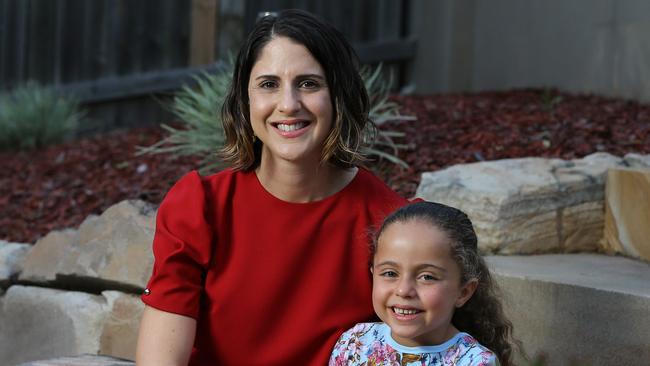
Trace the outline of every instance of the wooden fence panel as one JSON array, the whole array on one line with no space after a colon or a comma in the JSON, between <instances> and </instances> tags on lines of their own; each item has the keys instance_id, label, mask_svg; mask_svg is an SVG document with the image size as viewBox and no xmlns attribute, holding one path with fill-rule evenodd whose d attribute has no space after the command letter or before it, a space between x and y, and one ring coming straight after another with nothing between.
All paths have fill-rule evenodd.
<instances>
[{"instance_id":1,"label":"wooden fence panel","mask_svg":"<svg viewBox=\"0 0 650 366\"><path fill-rule=\"evenodd\" d=\"M395 90L403 86L408 63L415 57L416 39L407 32L408 26L410 0L365 0L343 1L305 0L253 0L248 2L245 18L246 29L250 30L256 20L258 13L265 11L278 11L283 9L296 8L318 14L342 32L352 44L363 63L368 64L383 63L386 76L393 77Z\"/></svg>"},{"instance_id":2,"label":"wooden fence panel","mask_svg":"<svg viewBox=\"0 0 650 366\"><path fill-rule=\"evenodd\" d=\"M401 44L401 48L394 57L390 57L392 61L400 60L407 61L413 58L415 53L415 46L413 38L406 33L408 17L409 0L366 0L344 1L300 0L253 0L248 2L245 20L246 29L251 29L259 13L265 11L278 11L283 9L296 8L312 12L320 15L343 33L359 52L359 56L363 62L374 63L391 53L391 49L382 50L378 48L386 48ZM386 47L381 45L385 43Z\"/></svg>"},{"instance_id":3,"label":"wooden fence panel","mask_svg":"<svg viewBox=\"0 0 650 366\"><path fill-rule=\"evenodd\" d=\"M117 127L155 123L170 116L158 100L167 100L171 92L191 81L191 76L203 70L215 70L216 65L189 67L191 16L191 0L0 0L0 92L10 89L29 80L36 80L43 84L52 85L62 93L75 94L90 111L91 120L82 129L82 134L105 131ZM213 47L221 52L237 48L242 38L252 26L259 11L266 10L275 11L285 8L301 8L321 15L344 33L353 44L364 62L389 62L388 70L397 70L414 55L415 43L403 33L405 19L404 4L408 4L409 0L320 0L249 0L243 4L235 0L221 0L215 16L216 28L212 37L222 43Z\"/></svg>"},{"instance_id":4,"label":"wooden fence panel","mask_svg":"<svg viewBox=\"0 0 650 366\"><path fill-rule=\"evenodd\" d=\"M87 80L121 76L150 71L187 66L189 27L189 3L185 0L12 0L0 0L0 91L33 79L43 84L64 84Z\"/></svg>"}]
</instances>

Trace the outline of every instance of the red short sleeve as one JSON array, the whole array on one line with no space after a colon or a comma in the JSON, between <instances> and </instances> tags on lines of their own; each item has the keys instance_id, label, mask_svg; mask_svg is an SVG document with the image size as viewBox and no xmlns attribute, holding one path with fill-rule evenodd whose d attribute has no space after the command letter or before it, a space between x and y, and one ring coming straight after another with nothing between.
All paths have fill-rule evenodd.
<instances>
[{"instance_id":1,"label":"red short sleeve","mask_svg":"<svg viewBox=\"0 0 650 366\"><path fill-rule=\"evenodd\" d=\"M208 200L199 174L194 170L182 178L170 189L159 208L156 219L156 228L153 243L154 263L153 272L142 298L145 304L161 310L191 317L197 319L199 311L199 303L203 286L204 274L209 265L212 249L212 230L208 222Z\"/></svg>"}]
</instances>

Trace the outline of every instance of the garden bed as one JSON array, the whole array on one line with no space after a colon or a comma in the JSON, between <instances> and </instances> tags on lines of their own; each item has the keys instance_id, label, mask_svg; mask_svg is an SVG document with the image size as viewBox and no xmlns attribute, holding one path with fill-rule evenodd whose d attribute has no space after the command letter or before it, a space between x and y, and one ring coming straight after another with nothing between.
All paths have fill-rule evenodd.
<instances>
[{"instance_id":1,"label":"garden bed","mask_svg":"<svg viewBox=\"0 0 650 366\"><path fill-rule=\"evenodd\" d=\"M422 172L437 170L454 164L508 158L532 156L572 159L600 151L622 156L630 152L650 154L650 106L634 102L586 95L573 95L545 90L519 90L504 92L490 92L459 95L404 96L393 98L403 105L402 113L417 116L417 121L387 123L384 128L403 132L407 135L400 142L410 146L398 154L410 166L406 169L383 162L372 162L368 165L392 187L408 198L414 194ZM91 213L98 214L113 204L125 199L141 199L158 204L166 192L179 177L198 166L199 158L175 158L168 155L135 156L136 146L149 146L164 137L162 129L155 127L116 131L108 134L82 139L32 152L0 153L0 239L19 242L33 242L51 230L77 226Z\"/></svg>"}]
</instances>

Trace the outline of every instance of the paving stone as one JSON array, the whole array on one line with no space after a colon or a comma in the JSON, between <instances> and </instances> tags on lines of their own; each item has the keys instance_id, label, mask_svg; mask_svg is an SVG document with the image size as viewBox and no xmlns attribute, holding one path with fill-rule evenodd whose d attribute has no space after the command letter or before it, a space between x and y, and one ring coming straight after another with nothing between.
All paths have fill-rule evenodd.
<instances>
[{"instance_id":1,"label":"paving stone","mask_svg":"<svg viewBox=\"0 0 650 366\"><path fill-rule=\"evenodd\" d=\"M133 366L134 362L111 357L94 355L81 355L79 356L65 357L29 362L18 365L19 366Z\"/></svg>"},{"instance_id":2,"label":"paving stone","mask_svg":"<svg viewBox=\"0 0 650 366\"><path fill-rule=\"evenodd\" d=\"M626 365L646 365L650 357L650 280L650 264L626 258L593 254L558 254L554 255L511 256L487 256L486 260L501 290L506 314L513 323L515 336L521 340L527 353L532 356L540 354L547 355L547 365L588 365L595 366Z\"/></svg>"}]
</instances>

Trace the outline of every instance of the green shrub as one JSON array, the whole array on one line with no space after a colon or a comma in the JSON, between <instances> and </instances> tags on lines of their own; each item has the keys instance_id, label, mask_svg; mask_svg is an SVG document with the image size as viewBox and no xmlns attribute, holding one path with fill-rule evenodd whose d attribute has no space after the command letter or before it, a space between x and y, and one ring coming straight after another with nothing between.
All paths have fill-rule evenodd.
<instances>
[{"instance_id":1,"label":"green shrub","mask_svg":"<svg viewBox=\"0 0 650 366\"><path fill-rule=\"evenodd\" d=\"M215 152L223 145L225 137L220 120L220 108L225 98L231 79L233 61L229 60L217 71L213 73L205 72L194 77L196 86L185 85L175 96L171 105L171 110L175 117L182 123L182 128L177 128L163 123L162 128L168 132L168 136L150 147L139 147L138 154L149 154L170 153L176 156L202 156L201 167L201 172L206 172L223 165Z\"/></svg>"},{"instance_id":2,"label":"green shrub","mask_svg":"<svg viewBox=\"0 0 650 366\"><path fill-rule=\"evenodd\" d=\"M169 133L164 139L149 147L139 147L138 154L149 154L170 153L177 156L203 156L200 169L203 173L222 166L216 152L224 143L224 134L220 120L220 108L224 100L231 80L233 60L231 59L215 73L204 73L195 77L196 85L183 87L176 95L171 105L171 110L183 127L177 128L165 124L161 126ZM406 164L396 156L398 150L406 146L394 142L394 138L403 136L399 133L381 129L381 125L390 120L413 120L413 117L399 115L399 107L396 103L387 101L392 81L381 78L381 65L375 69L363 68L362 75L371 100L370 118L380 127L377 132L372 129L367 129L366 140L368 147L365 154L406 166Z\"/></svg>"},{"instance_id":3,"label":"green shrub","mask_svg":"<svg viewBox=\"0 0 650 366\"><path fill-rule=\"evenodd\" d=\"M375 68L367 67L362 68L361 74L370 99L370 108L369 117L378 127L377 132L370 128L367 131L367 147L365 153L370 156L374 156L380 159L384 159L407 168L407 164L397 156L400 149L406 149L407 145L395 143L394 139L404 137L403 133L382 128L382 125L389 121L408 120L415 120L415 116L404 116L399 113L400 106L397 103L389 101L389 96L392 85L392 73L387 79L383 77L381 64Z\"/></svg>"},{"instance_id":4,"label":"green shrub","mask_svg":"<svg viewBox=\"0 0 650 366\"><path fill-rule=\"evenodd\" d=\"M49 144L59 143L73 133L83 114L79 110L79 105L75 100L60 96L52 90L41 86L34 82L30 82L11 91L0 95L0 150L28 150L42 147Z\"/></svg>"}]
</instances>

